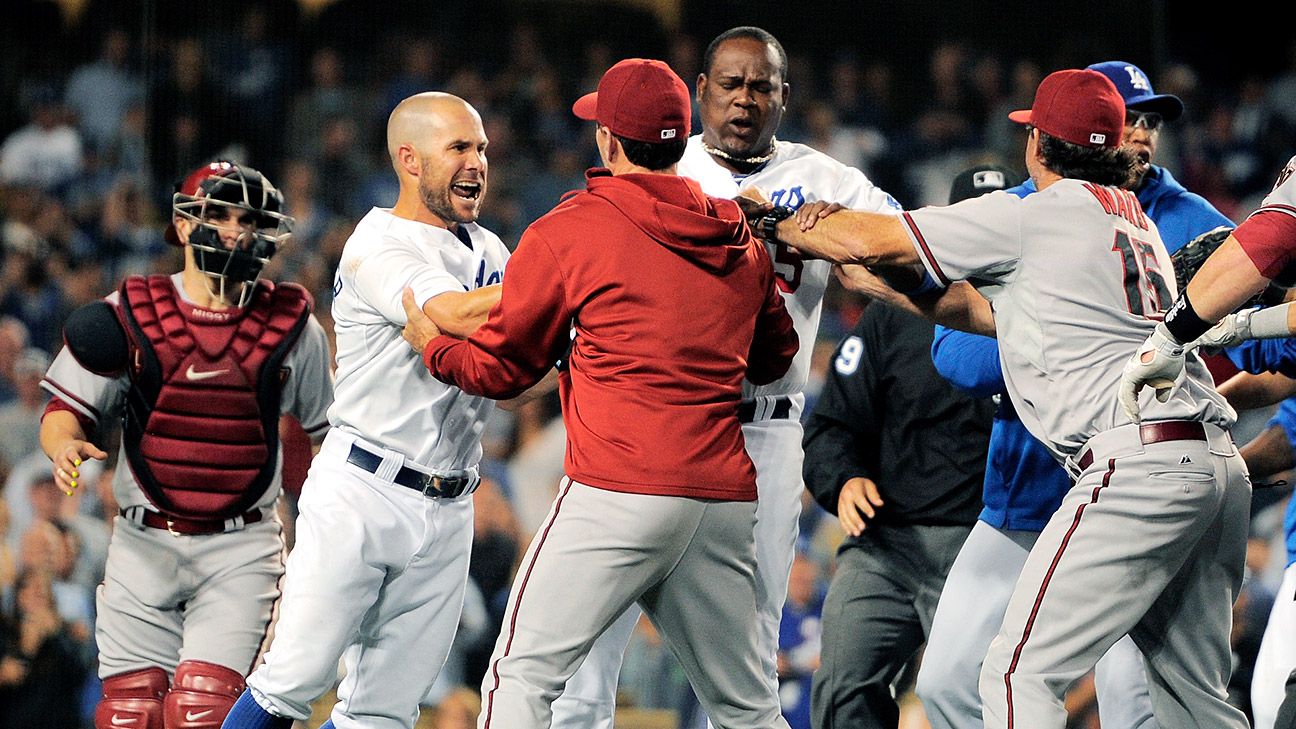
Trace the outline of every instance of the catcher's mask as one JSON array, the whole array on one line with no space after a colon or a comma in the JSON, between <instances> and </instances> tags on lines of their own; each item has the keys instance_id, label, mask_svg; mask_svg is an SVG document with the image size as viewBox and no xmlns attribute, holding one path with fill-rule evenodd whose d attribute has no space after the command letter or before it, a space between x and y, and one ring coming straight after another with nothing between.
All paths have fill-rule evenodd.
<instances>
[{"instance_id":1,"label":"catcher's mask","mask_svg":"<svg viewBox=\"0 0 1296 729\"><path fill-rule=\"evenodd\" d=\"M263 268L275 254L277 249L290 235L294 219L283 213L283 196L261 173L251 168L226 161L218 161L199 168L182 181L173 197L173 215L190 221L194 226L187 239L197 266L207 276L214 295L228 302L232 286L237 283L240 287L237 306L245 305ZM239 226L243 229L232 249L223 241L218 226ZM173 223L166 231L167 241L177 245L182 244ZM252 226L244 227L249 217Z\"/></svg>"}]
</instances>

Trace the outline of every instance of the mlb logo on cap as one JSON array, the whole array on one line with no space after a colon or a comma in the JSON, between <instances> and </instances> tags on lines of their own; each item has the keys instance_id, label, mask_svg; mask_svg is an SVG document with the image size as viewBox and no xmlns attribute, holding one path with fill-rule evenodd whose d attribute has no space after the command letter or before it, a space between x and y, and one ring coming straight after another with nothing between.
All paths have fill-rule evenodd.
<instances>
[{"instance_id":1,"label":"mlb logo on cap","mask_svg":"<svg viewBox=\"0 0 1296 729\"><path fill-rule=\"evenodd\" d=\"M1106 135L1099 133L1094 133L1090 135L1090 140L1091 144L1098 145L1103 145L1106 139Z\"/></svg>"},{"instance_id":2,"label":"mlb logo on cap","mask_svg":"<svg viewBox=\"0 0 1296 729\"><path fill-rule=\"evenodd\" d=\"M596 92L583 96L572 105L573 114L582 119L595 121L607 127L616 136L640 142L659 142L686 136L691 126L691 102L688 88L676 73L663 61L648 59L625 59L612 66L602 77Z\"/></svg>"}]
</instances>

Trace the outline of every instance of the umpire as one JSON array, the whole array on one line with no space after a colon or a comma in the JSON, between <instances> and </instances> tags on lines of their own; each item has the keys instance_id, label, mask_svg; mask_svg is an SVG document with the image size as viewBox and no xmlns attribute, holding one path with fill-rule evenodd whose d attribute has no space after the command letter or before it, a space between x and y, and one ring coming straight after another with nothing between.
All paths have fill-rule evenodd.
<instances>
[{"instance_id":1,"label":"umpire","mask_svg":"<svg viewBox=\"0 0 1296 729\"><path fill-rule=\"evenodd\" d=\"M908 312L875 301L866 308L854 332L838 346L823 392L806 425L804 481L820 505L837 517L848 536L837 553L837 568L824 605L822 663L812 682L812 719L815 729L897 727L900 715L891 687L926 637L946 576L981 508L980 494L994 405L990 398L974 399L952 388L934 369L930 354L934 331L928 321ZM986 185L1000 190L1006 183L985 180L985 167L963 173L955 182L952 197L959 199L982 194Z\"/></svg>"}]
</instances>

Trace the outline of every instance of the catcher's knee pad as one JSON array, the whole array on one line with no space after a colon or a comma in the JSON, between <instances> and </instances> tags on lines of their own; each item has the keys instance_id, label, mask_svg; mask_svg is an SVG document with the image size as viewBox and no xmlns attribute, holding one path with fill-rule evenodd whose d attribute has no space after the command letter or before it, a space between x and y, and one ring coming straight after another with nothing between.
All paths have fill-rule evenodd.
<instances>
[{"instance_id":1,"label":"catcher's knee pad","mask_svg":"<svg viewBox=\"0 0 1296 729\"><path fill-rule=\"evenodd\" d=\"M218 729L227 714L245 687L244 677L241 673L225 667L204 661L188 660L180 663L177 667L171 691L166 695L164 704L165 729Z\"/></svg>"},{"instance_id":2,"label":"catcher's knee pad","mask_svg":"<svg viewBox=\"0 0 1296 729\"><path fill-rule=\"evenodd\" d=\"M94 719L94 729L164 729L163 701L168 689L168 676L160 666L115 675L104 679L102 683L102 697L96 708Z\"/></svg>"}]
</instances>

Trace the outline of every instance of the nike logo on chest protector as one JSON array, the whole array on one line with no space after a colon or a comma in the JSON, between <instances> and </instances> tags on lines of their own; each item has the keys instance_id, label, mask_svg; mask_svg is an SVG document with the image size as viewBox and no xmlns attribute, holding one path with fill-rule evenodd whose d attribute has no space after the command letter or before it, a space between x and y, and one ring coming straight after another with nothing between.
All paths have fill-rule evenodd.
<instances>
[{"instance_id":1,"label":"nike logo on chest protector","mask_svg":"<svg viewBox=\"0 0 1296 729\"><path fill-rule=\"evenodd\" d=\"M213 378L229 372L229 369L224 369L208 371L198 371L191 363L185 373L186 378L191 381L198 381Z\"/></svg>"}]
</instances>

